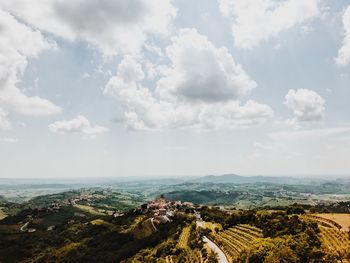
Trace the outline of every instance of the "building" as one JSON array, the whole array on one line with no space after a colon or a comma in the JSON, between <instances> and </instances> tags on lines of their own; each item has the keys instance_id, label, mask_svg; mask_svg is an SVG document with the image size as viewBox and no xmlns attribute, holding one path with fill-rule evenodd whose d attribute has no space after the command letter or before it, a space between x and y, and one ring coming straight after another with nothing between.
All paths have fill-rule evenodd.
<instances>
[{"instance_id":1,"label":"building","mask_svg":"<svg viewBox=\"0 0 350 263\"><path fill-rule=\"evenodd\" d=\"M161 207L158 211L158 215L161 216L165 216L167 211L166 209L162 208Z\"/></svg>"}]
</instances>

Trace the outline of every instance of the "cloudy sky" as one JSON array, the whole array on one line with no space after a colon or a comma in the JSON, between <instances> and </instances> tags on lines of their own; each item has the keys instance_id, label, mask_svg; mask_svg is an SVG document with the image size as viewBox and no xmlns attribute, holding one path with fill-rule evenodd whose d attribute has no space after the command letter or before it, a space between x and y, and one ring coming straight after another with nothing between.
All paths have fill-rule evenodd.
<instances>
[{"instance_id":1,"label":"cloudy sky","mask_svg":"<svg viewBox=\"0 0 350 263\"><path fill-rule=\"evenodd\" d=\"M235 173L246 175L350 175L350 6L348 0L172 0L72 0L0 0L0 177L48 177L169 176Z\"/></svg>"}]
</instances>

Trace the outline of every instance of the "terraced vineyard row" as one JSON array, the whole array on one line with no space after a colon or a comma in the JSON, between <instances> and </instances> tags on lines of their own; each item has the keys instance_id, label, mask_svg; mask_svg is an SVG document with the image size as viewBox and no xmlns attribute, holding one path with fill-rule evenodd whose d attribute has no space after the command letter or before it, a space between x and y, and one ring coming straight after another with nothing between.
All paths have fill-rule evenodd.
<instances>
[{"instance_id":1,"label":"terraced vineyard row","mask_svg":"<svg viewBox=\"0 0 350 263\"><path fill-rule=\"evenodd\" d=\"M308 221L318 223L320 231L320 237L322 244L323 249L329 254L334 256L343 262L347 262L345 258L350 257L350 240L347 232L341 230L342 226L338 223L330 219L319 216L312 214L301 215L301 219Z\"/></svg>"},{"instance_id":2,"label":"terraced vineyard row","mask_svg":"<svg viewBox=\"0 0 350 263\"><path fill-rule=\"evenodd\" d=\"M302 218L307 220L315 222L324 227L330 228L341 229L341 225L340 225L334 221L329 219L324 218L314 215L310 214L306 214L302 216Z\"/></svg>"},{"instance_id":3,"label":"terraced vineyard row","mask_svg":"<svg viewBox=\"0 0 350 263\"><path fill-rule=\"evenodd\" d=\"M174 263L173 258L172 256L167 256L166 259L166 263Z\"/></svg>"},{"instance_id":4,"label":"terraced vineyard row","mask_svg":"<svg viewBox=\"0 0 350 263\"><path fill-rule=\"evenodd\" d=\"M180 248L186 248L188 245L188 241L190 233L190 227L188 226L186 227L184 227L181 234L180 234L177 246Z\"/></svg>"},{"instance_id":5,"label":"terraced vineyard row","mask_svg":"<svg viewBox=\"0 0 350 263\"><path fill-rule=\"evenodd\" d=\"M189 243L189 239L191 228L190 226L186 226L188 227L184 227L181 234L180 234L177 246L179 248L184 249L184 250L186 254L186 261L192 263L200 263L201 261L201 255L196 251L192 251L188 245Z\"/></svg>"},{"instance_id":6,"label":"terraced vineyard row","mask_svg":"<svg viewBox=\"0 0 350 263\"><path fill-rule=\"evenodd\" d=\"M243 250L250 246L251 243L256 239L262 237L262 231L255 227L248 225L239 225L212 235L215 242L223 249L225 253L231 261L239 257L239 256Z\"/></svg>"},{"instance_id":7,"label":"terraced vineyard row","mask_svg":"<svg viewBox=\"0 0 350 263\"><path fill-rule=\"evenodd\" d=\"M320 226L321 233L320 234L322 245L327 252L332 254L338 256L338 258L343 259L347 256L349 256L350 254L346 255L350 250L350 241L347 233L343 231L340 231L334 228L328 228Z\"/></svg>"}]
</instances>

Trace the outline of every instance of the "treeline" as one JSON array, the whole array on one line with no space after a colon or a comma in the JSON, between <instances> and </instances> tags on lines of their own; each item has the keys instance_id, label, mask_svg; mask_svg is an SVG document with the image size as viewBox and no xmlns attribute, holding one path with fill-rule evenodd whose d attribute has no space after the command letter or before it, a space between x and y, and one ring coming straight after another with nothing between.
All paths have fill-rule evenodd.
<instances>
[{"instance_id":1,"label":"treeline","mask_svg":"<svg viewBox=\"0 0 350 263\"><path fill-rule=\"evenodd\" d=\"M268 209L286 211L284 210L296 207L297 207L305 211L306 210L310 211L312 213L350 213L350 202L348 201L338 201L340 202L326 203L322 203L315 205L294 204L286 208L285 206L276 206L272 207L268 206L262 207L260 208L266 210Z\"/></svg>"}]
</instances>

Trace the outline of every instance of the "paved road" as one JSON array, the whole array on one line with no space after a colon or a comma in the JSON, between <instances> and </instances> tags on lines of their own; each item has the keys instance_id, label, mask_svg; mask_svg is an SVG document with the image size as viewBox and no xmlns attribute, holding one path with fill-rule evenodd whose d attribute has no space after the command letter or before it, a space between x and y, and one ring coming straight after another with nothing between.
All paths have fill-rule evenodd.
<instances>
[{"instance_id":1,"label":"paved road","mask_svg":"<svg viewBox=\"0 0 350 263\"><path fill-rule=\"evenodd\" d=\"M23 232L27 231L27 227L29 224L29 222L27 222L19 229Z\"/></svg>"},{"instance_id":2,"label":"paved road","mask_svg":"<svg viewBox=\"0 0 350 263\"><path fill-rule=\"evenodd\" d=\"M155 231L157 231L157 229L154 224L153 220L155 219L153 218L151 218L151 223Z\"/></svg>"},{"instance_id":3,"label":"paved road","mask_svg":"<svg viewBox=\"0 0 350 263\"><path fill-rule=\"evenodd\" d=\"M229 263L229 262L226 257L222 250L213 242L205 236L204 235L203 240L204 242L208 244L208 245L213 251L217 253L218 258L218 262L221 263Z\"/></svg>"}]
</instances>

